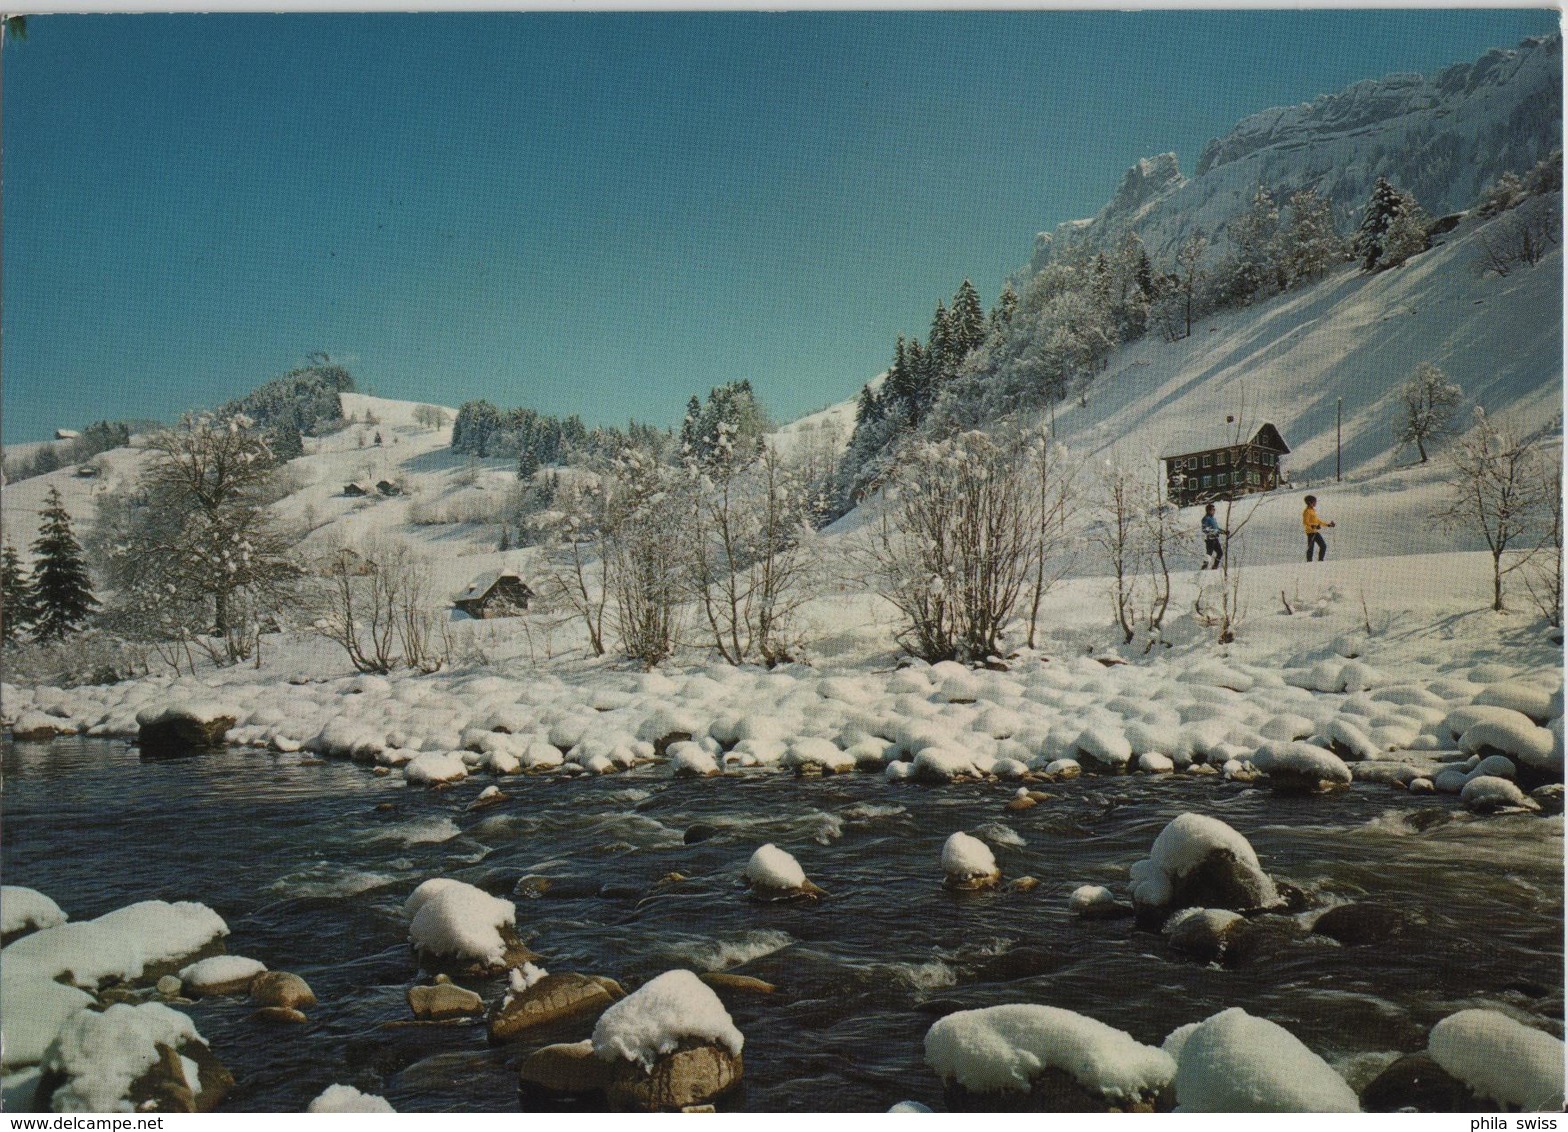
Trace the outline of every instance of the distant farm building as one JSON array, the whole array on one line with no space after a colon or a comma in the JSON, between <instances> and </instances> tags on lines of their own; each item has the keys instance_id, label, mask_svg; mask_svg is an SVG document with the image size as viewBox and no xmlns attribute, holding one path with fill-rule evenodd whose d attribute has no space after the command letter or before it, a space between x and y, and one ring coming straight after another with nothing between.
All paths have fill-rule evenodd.
<instances>
[{"instance_id":1,"label":"distant farm building","mask_svg":"<svg viewBox=\"0 0 1568 1132\"><path fill-rule=\"evenodd\" d=\"M515 616L527 611L534 594L516 573L507 571L484 575L474 580L454 601L455 606L472 617L480 619Z\"/></svg>"},{"instance_id":2,"label":"distant farm building","mask_svg":"<svg viewBox=\"0 0 1568 1132\"><path fill-rule=\"evenodd\" d=\"M1280 484L1280 458L1291 451L1273 424L1264 423L1249 441L1161 456L1166 468L1167 499L1179 506L1233 499L1243 495L1274 490Z\"/></svg>"},{"instance_id":3,"label":"distant farm building","mask_svg":"<svg viewBox=\"0 0 1568 1132\"><path fill-rule=\"evenodd\" d=\"M368 484L358 481L344 484L342 491L342 495L346 497L361 497L368 496L372 490Z\"/></svg>"},{"instance_id":4,"label":"distant farm building","mask_svg":"<svg viewBox=\"0 0 1568 1132\"><path fill-rule=\"evenodd\" d=\"M80 433L75 430L63 428L55 429L55 440L62 440L73 441L80 438Z\"/></svg>"},{"instance_id":5,"label":"distant farm building","mask_svg":"<svg viewBox=\"0 0 1568 1132\"><path fill-rule=\"evenodd\" d=\"M376 488L379 493L384 496L398 496L403 494L403 488L398 484L389 480L381 480L376 484Z\"/></svg>"}]
</instances>

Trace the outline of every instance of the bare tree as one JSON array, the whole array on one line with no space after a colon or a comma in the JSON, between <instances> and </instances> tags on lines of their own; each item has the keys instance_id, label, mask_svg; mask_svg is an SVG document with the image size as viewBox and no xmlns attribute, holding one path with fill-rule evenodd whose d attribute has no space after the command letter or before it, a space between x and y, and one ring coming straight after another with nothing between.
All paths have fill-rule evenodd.
<instances>
[{"instance_id":1,"label":"bare tree","mask_svg":"<svg viewBox=\"0 0 1568 1132\"><path fill-rule=\"evenodd\" d=\"M1040 609L1045 594L1066 575L1072 564L1071 544L1065 532L1075 513L1075 482L1077 470L1066 448L1051 440L1047 431L1039 431L1028 439L1026 466L1031 498L1027 517L1031 527L1030 576L1028 583L1028 622L1027 647L1036 649Z\"/></svg>"},{"instance_id":2,"label":"bare tree","mask_svg":"<svg viewBox=\"0 0 1568 1132\"><path fill-rule=\"evenodd\" d=\"M1473 429L1455 442L1449 453L1448 500L1433 516L1443 527L1480 533L1491 555L1493 570L1493 610L1504 611L1504 577L1525 565L1538 547L1532 545L1522 554L1517 553L1519 544L1527 542L1533 527L1540 530L1543 501L1540 469L1546 437L1561 424L1560 420L1523 435L1515 427L1496 425L1478 406ZM1516 553L1506 566L1505 558L1512 548Z\"/></svg>"},{"instance_id":3,"label":"bare tree","mask_svg":"<svg viewBox=\"0 0 1568 1132\"><path fill-rule=\"evenodd\" d=\"M1507 277L1516 266L1536 266L1559 241L1561 220L1558 208L1549 198L1537 196L1504 213L1478 232L1478 265L1482 271Z\"/></svg>"},{"instance_id":4,"label":"bare tree","mask_svg":"<svg viewBox=\"0 0 1568 1132\"><path fill-rule=\"evenodd\" d=\"M1464 401L1464 391L1456 384L1450 381L1442 370L1428 361L1419 364L1400 390L1401 416L1394 431L1399 446L1417 445L1421 463L1428 462L1427 444L1450 434L1454 413Z\"/></svg>"},{"instance_id":5,"label":"bare tree","mask_svg":"<svg viewBox=\"0 0 1568 1132\"><path fill-rule=\"evenodd\" d=\"M946 441L914 444L901 459L880 520L869 528L859 554L877 581L879 592L897 608L905 621L898 638L902 648L927 660L978 661L1002 651L1001 636L1028 581L1038 526L1032 520L1033 493L1016 444L969 431Z\"/></svg>"},{"instance_id":6,"label":"bare tree","mask_svg":"<svg viewBox=\"0 0 1568 1132\"><path fill-rule=\"evenodd\" d=\"M1525 572L1525 582L1533 603L1552 626L1561 628L1563 624L1563 465L1561 449L1543 454L1538 466L1539 486L1540 536L1535 554L1531 556L1529 569Z\"/></svg>"},{"instance_id":7,"label":"bare tree","mask_svg":"<svg viewBox=\"0 0 1568 1132\"><path fill-rule=\"evenodd\" d=\"M807 595L805 584L811 572L808 551L814 487L810 469L787 460L770 444L754 462L743 468L727 465L707 467L691 460L686 473L692 478L693 524L690 551L689 583L718 652L728 663L741 664L754 656L771 666L792 659L801 649L795 633L796 614Z\"/></svg>"},{"instance_id":8,"label":"bare tree","mask_svg":"<svg viewBox=\"0 0 1568 1132\"><path fill-rule=\"evenodd\" d=\"M547 515L541 596L552 605L571 612L583 622L593 656L605 654L604 616L610 593L607 575L606 543L614 517L602 484L573 482L561 489L554 508Z\"/></svg>"},{"instance_id":9,"label":"bare tree","mask_svg":"<svg viewBox=\"0 0 1568 1132\"><path fill-rule=\"evenodd\" d=\"M451 645L444 620L434 606L428 563L401 543L374 542L355 548L340 546L329 552L319 565L315 629L344 649L357 672L385 674L401 665L429 673L438 670L450 659Z\"/></svg>"},{"instance_id":10,"label":"bare tree","mask_svg":"<svg viewBox=\"0 0 1568 1132\"><path fill-rule=\"evenodd\" d=\"M1133 642L1140 625L1150 633L1150 648L1163 623L1172 599L1171 560L1180 537L1178 509L1161 501L1158 480L1142 480L1129 466L1107 460L1100 481L1099 512L1105 517L1090 531L1090 539L1102 550L1111 569L1111 605L1125 644Z\"/></svg>"}]
</instances>

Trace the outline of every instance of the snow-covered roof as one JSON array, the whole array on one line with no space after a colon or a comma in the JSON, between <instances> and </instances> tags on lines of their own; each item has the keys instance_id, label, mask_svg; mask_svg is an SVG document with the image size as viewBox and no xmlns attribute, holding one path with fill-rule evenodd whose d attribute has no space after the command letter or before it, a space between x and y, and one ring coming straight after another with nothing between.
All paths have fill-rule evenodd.
<instances>
[{"instance_id":1,"label":"snow-covered roof","mask_svg":"<svg viewBox=\"0 0 1568 1132\"><path fill-rule=\"evenodd\" d=\"M522 584L522 578L515 570L501 570L489 571L474 578L464 590L455 598L457 602L480 599L503 579L510 579Z\"/></svg>"},{"instance_id":2,"label":"snow-covered roof","mask_svg":"<svg viewBox=\"0 0 1568 1132\"><path fill-rule=\"evenodd\" d=\"M1257 441L1267 447L1278 447L1286 453L1290 451L1279 432L1272 424L1266 422L1253 429L1245 430L1238 442L1235 423L1221 423L1177 427L1159 437L1160 460L1239 444L1247 444Z\"/></svg>"}]
</instances>

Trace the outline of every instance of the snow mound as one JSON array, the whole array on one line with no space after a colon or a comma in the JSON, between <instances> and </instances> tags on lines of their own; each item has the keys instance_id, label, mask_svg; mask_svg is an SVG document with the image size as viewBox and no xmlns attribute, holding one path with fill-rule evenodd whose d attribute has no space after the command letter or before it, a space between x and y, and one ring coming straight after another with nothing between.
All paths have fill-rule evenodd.
<instances>
[{"instance_id":1,"label":"snow mound","mask_svg":"<svg viewBox=\"0 0 1568 1132\"><path fill-rule=\"evenodd\" d=\"M1360 1112L1359 1099L1337 1072L1283 1027L1234 1007L1207 1018L1178 1041L1179 1060L1175 1075L1176 1100L1179 1110L1193 1112Z\"/></svg>"},{"instance_id":2,"label":"snow mound","mask_svg":"<svg viewBox=\"0 0 1568 1132\"><path fill-rule=\"evenodd\" d=\"M791 854L769 843L756 850L745 867L745 877L750 883L763 889L796 890L804 886L807 879L802 868Z\"/></svg>"},{"instance_id":3,"label":"snow mound","mask_svg":"<svg viewBox=\"0 0 1568 1132\"><path fill-rule=\"evenodd\" d=\"M1069 898L1069 911L1077 915L1083 915L1090 909L1100 906L1115 905L1115 896L1107 887L1095 885L1084 885L1074 889Z\"/></svg>"},{"instance_id":4,"label":"snow mound","mask_svg":"<svg viewBox=\"0 0 1568 1132\"><path fill-rule=\"evenodd\" d=\"M405 904L405 912L411 912L409 941L421 954L453 959L475 960L493 964L503 961L506 946L500 928L516 926L516 907L510 901L495 897L474 886L447 878L436 878L421 885Z\"/></svg>"},{"instance_id":5,"label":"snow mound","mask_svg":"<svg viewBox=\"0 0 1568 1132\"><path fill-rule=\"evenodd\" d=\"M65 923L68 917L51 898L31 888L7 885L0 887L0 935L10 936L28 929L45 929Z\"/></svg>"},{"instance_id":6,"label":"snow mound","mask_svg":"<svg viewBox=\"0 0 1568 1132\"><path fill-rule=\"evenodd\" d=\"M667 751L671 773L677 777L710 777L719 775L721 770L714 756L696 743L687 741L673 744Z\"/></svg>"},{"instance_id":7,"label":"snow mound","mask_svg":"<svg viewBox=\"0 0 1568 1132\"><path fill-rule=\"evenodd\" d=\"M0 1062L6 1069L37 1064L65 1022L74 1014L95 1002L94 997L80 989L45 978L30 977L26 968L7 960L0 967L0 1025L3 1029L3 1038L0 1042Z\"/></svg>"},{"instance_id":8,"label":"snow mound","mask_svg":"<svg viewBox=\"0 0 1568 1132\"><path fill-rule=\"evenodd\" d=\"M1495 1010L1466 1009L1445 1018L1434 1026L1429 1036L1428 1051L1443 1070L1468 1085L1476 1094L1528 1111L1560 1111L1564 1103L1564 1041L1527 1026Z\"/></svg>"},{"instance_id":9,"label":"snow mound","mask_svg":"<svg viewBox=\"0 0 1568 1132\"><path fill-rule=\"evenodd\" d=\"M1545 720L1558 713L1553 711L1553 693L1551 689L1526 679L1513 679L1491 684L1484 688L1473 702L1478 706L1497 706L1515 711L1535 720Z\"/></svg>"},{"instance_id":10,"label":"snow mound","mask_svg":"<svg viewBox=\"0 0 1568 1132\"><path fill-rule=\"evenodd\" d=\"M781 761L781 765L799 770L818 769L825 773L840 773L855 769L857 756L841 749L826 738L794 738L789 743L788 750Z\"/></svg>"},{"instance_id":11,"label":"snow mound","mask_svg":"<svg viewBox=\"0 0 1568 1132\"><path fill-rule=\"evenodd\" d=\"M1197 870L1215 854L1227 854L1233 858L1241 875L1255 893L1260 907L1277 903L1278 895L1272 880L1262 871L1254 850L1242 835L1221 820L1189 812L1174 818L1155 839L1148 858L1135 863L1130 870L1134 898L1138 903L1153 906L1167 906L1175 896L1178 883Z\"/></svg>"},{"instance_id":12,"label":"snow mound","mask_svg":"<svg viewBox=\"0 0 1568 1132\"><path fill-rule=\"evenodd\" d=\"M1293 783L1328 783L1347 786L1352 780L1351 771L1342 760L1328 750L1303 742L1287 742L1275 741L1264 744L1250 759L1256 769L1268 776Z\"/></svg>"},{"instance_id":13,"label":"snow mound","mask_svg":"<svg viewBox=\"0 0 1568 1132\"><path fill-rule=\"evenodd\" d=\"M433 785L457 781L467 777L468 770L461 753L455 752L426 752L416 756L405 765L404 774L407 781L414 784Z\"/></svg>"},{"instance_id":14,"label":"snow mound","mask_svg":"<svg viewBox=\"0 0 1568 1132\"><path fill-rule=\"evenodd\" d=\"M1174 1077L1176 1065L1165 1052L1139 1043L1127 1033L1075 1012L1043 1005L1017 1004L956 1012L939 1020L928 1030L924 1045L927 1064L945 1079L955 1081L972 1092L1029 1091L1032 1078L1048 1068L1064 1071L1085 1089L1110 1101L1127 1100L1159 1091Z\"/></svg>"},{"instance_id":15,"label":"snow mound","mask_svg":"<svg viewBox=\"0 0 1568 1132\"><path fill-rule=\"evenodd\" d=\"M1503 809L1515 808L1537 810L1540 805L1526 796L1516 784L1506 778L1494 776L1483 775L1470 779L1460 792L1460 801L1468 809L1478 812L1492 812Z\"/></svg>"},{"instance_id":16,"label":"snow mound","mask_svg":"<svg viewBox=\"0 0 1568 1132\"><path fill-rule=\"evenodd\" d=\"M1460 738L1460 749L1468 753L1480 753L1491 750L1507 755L1528 766L1543 771L1562 771L1562 761L1550 730L1536 726L1527 716L1511 712L1507 715L1480 721L1466 729Z\"/></svg>"},{"instance_id":17,"label":"snow mound","mask_svg":"<svg viewBox=\"0 0 1568 1132\"><path fill-rule=\"evenodd\" d=\"M363 1093L352 1085L334 1084L329 1086L307 1106L307 1113L391 1113L397 1111L381 1096Z\"/></svg>"},{"instance_id":18,"label":"snow mound","mask_svg":"<svg viewBox=\"0 0 1568 1132\"><path fill-rule=\"evenodd\" d=\"M190 902L145 901L110 912L92 921L68 922L27 935L5 948L2 965L7 976L65 980L89 989L111 979L131 981L140 977L147 966L171 962L194 954L230 932L220 915L204 905Z\"/></svg>"},{"instance_id":19,"label":"snow mound","mask_svg":"<svg viewBox=\"0 0 1568 1132\"><path fill-rule=\"evenodd\" d=\"M961 831L951 835L944 845L941 857L942 868L947 879L953 883L967 883L977 879L996 876L1000 872L991 849L982 841Z\"/></svg>"},{"instance_id":20,"label":"snow mound","mask_svg":"<svg viewBox=\"0 0 1568 1132\"><path fill-rule=\"evenodd\" d=\"M207 958L184 968L177 974L187 991L198 993L206 993L212 988L235 984L243 980L248 980L267 970L266 965L257 960L237 955L224 955Z\"/></svg>"},{"instance_id":21,"label":"snow mound","mask_svg":"<svg viewBox=\"0 0 1568 1132\"><path fill-rule=\"evenodd\" d=\"M744 1040L716 994L690 970L679 969L666 972L607 1009L595 1026L592 1038L594 1053L605 1061L626 1060L649 1070L657 1058L675 1050L684 1040L721 1046L734 1056L741 1053Z\"/></svg>"},{"instance_id":22,"label":"snow mound","mask_svg":"<svg viewBox=\"0 0 1568 1132\"><path fill-rule=\"evenodd\" d=\"M52 1096L52 1110L59 1112L129 1112L133 1110L128 1095L131 1085L159 1061L158 1043L177 1049L185 1043L202 1040L190 1018L157 1002L135 1005L115 1004L102 1013L81 1010L66 1021L41 1062L45 1074L60 1074L65 1080ZM194 1090L199 1087L197 1081L188 1081Z\"/></svg>"}]
</instances>

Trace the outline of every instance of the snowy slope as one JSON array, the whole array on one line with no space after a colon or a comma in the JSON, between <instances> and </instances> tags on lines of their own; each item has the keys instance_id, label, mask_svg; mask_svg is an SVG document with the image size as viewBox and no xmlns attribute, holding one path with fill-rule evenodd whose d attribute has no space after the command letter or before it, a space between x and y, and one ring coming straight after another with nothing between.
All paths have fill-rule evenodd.
<instances>
[{"instance_id":1,"label":"snowy slope","mask_svg":"<svg viewBox=\"0 0 1568 1132\"><path fill-rule=\"evenodd\" d=\"M1420 361L1434 362L1488 413L1545 419L1560 401L1562 385L1561 249L1536 266L1499 279L1473 270L1486 225L1467 221L1442 244L1395 270L1369 276L1348 264L1318 283L1247 309L1201 319L1190 338L1171 344L1152 334L1114 355L1108 372L1094 382L1087 410L1070 401L1056 412L1059 437L1083 452L1127 459L1156 457L1183 450L1183 440L1204 448L1227 442L1226 415L1276 424L1293 451L1284 464L1295 481L1322 481L1335 473L1336 405L1343 401L1342 471L1354 480L1413 461L1414 453L1394 454L1391 439L1397 389Z\"/></svg>"}]
</instances>

